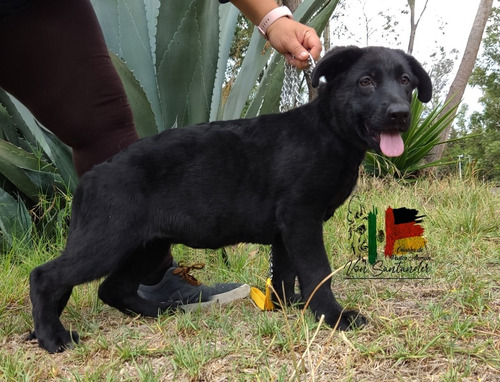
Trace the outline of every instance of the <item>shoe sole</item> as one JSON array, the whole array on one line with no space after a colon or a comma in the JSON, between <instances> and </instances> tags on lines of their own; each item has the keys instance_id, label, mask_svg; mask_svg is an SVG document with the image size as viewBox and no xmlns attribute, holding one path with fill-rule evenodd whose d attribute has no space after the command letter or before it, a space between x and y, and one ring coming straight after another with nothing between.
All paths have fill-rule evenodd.
<instances>
[{"instance_id":1,"label":"shoe sole","mask_svg":"<svg viewBox=\"0 0 500 382\"><path fill-rule=\"evenodd\" d=\"M237 288L231 290L227 292L218 294L211 297L210 300L204 302L188 303L190 304L180 305L178 308L186 312L209 307L215 304L223 305L239 300L243 299L249 296L250 292L250 286L246 284L243 284Z\"/></svg>"}]
</instances>

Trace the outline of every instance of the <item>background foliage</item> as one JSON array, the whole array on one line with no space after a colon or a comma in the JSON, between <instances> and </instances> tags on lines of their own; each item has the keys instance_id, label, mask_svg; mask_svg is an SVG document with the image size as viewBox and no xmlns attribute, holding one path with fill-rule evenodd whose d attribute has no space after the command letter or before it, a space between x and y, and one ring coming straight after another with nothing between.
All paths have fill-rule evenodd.
<instances>
[{"instance_id":1,"label":"background foliage","mask_svg":"<svg viewBox=\"0 0 500 382\"><path fill-rule=\"evenodd\" d=\"M483 112L473 112L469 120L463 119L456 125L451 137L466 137L467 139L455 143L449 146L447 151L448 155L456 157L463 155L466 163L474 167L473 170L483 179L500 183L500 8L494 8L483 41L483 52L477 64L470 80L471 84L481 88L483 95L479 100L483 107Z\"/></svg>"},{"instance_id":2,"label":"background foliage","mask_svg":"<svg viewBox=\"0 0 500 382\"><path fill-rule=\"evenodd\" d=\"M136 116L136 123L141 136L156 132L151 127L151 120L156 121L156 130L160 131L176 126L183 126L218 119L231 119L277 111L282 80L283 60L255 30L251 36L239 71L233 73L235 77L227 78L227 66L233 64L230 54L240 42L241 26L238 22L238 10L229 4L221 6L215 1L205 1L161 2L152 0L144 0L144 6L135 0L119 0L96 1L92 2L102 25L108 47L123 63L119 68ZM315 28L319 33L325 28L338 0L305 0L294 13L294 18Z\"/></svg>"},{"instance_id":3,"label":"background foliage","mask_svg":"<svg viewBox=\"0 0 500 382\"><path fill-rule=\"evenodd\" d=\"M188 1L162 2L158 0L94 0L93 4L100 20L107 43L112 52L112 59L122 79L133 110L137 130L141 136L148 136L169 128L224 118L229 119L277 111L283 71L283 60L255 30L251 35L239 70L228 70L234 63L235 51L244 21L238 22L239 11L232 5L221 5L216 1ZM71 150L40 124L19 102L0 90L0 250L11 247L14 240L31 237L32 231L31 219L34 218L43 232L48 235L58 212L43 202L60 190L64 193L73 191L77 181L71 158ZM314 27L320 33L328 22L338 0L305 0L294 14L295 19ZM64 202L64 196L57 200Z\"/></svg>"},{"instance_id":4,"label":"background foliage","mask_svg":"<svg viewBox=\"0 0 500 382\"><path fill-rule=\"evenodd\" d=\"M14 241L29 238L32 232L32 216L40 229L50 232L53 219L57 218L58 212L54 210L47 215L39 208L44 204L45 196L53 196L59 190L68 191L73 189L76 184L76 174L73 168L70 149L59 141L54 135L39 125L23 106L0 89L0 249L11 247ZM46 220L40 221L39 216L45 216Z\"/></svg>"}]
</instances>

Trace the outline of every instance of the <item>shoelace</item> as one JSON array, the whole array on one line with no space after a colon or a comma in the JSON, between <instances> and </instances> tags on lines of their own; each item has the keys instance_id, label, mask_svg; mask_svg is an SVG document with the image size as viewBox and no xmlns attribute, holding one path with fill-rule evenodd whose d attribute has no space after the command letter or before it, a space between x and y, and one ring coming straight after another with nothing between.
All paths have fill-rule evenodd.
<instances>
[{"instance_id":1,"label":"shoelace","mask_svg":"<svg viewBox=\"0 0 500 382\"><path fill-rule=\"evenodd\" d=\"M190 284L197 286L201 284L194 276L189 273L193 270L200 270L204 268L205 264L203 263L196 263L189 266L188 266L186 262L182 261L180 261L177 268L171 273L174 275L179 275L181 279L185 280L186 281Z\"/></svg>"}]
</instances>

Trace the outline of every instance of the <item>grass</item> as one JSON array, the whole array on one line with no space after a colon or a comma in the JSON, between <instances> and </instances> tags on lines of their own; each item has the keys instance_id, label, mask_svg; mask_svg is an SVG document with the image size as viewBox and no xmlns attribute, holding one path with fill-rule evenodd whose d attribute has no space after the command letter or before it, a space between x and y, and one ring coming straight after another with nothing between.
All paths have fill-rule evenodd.
<instances>
[{"instance_id":1,"label":"grass","mask_svg":"<svg viewBox=\"0 0 500 382\"><path fill-rule=\"evenodd\" d=\"M378 223L383 230L383 212L388 206L415 208L425 216L423 224L428 242L426 253L432 258L429 279L409 280L346 279L342 270L333 276L333 287L338 299L349 309L358 307L370 322L364 329L345 333L336 332L316 322L311 314L292 308L271 312L261 312L248 300L198 311L161 316L156 319L129 317L103 304L97 297L98 282L76 287L62 318L65 325L80 332L82 342L72 350L61 354L49 355L32 342L23 340L33 325L30 310L28 276L33 267L56 256L64 246L65 229L49 241L41 238L28 243L17 243L14 249L0 257L0 381L334 381L495 381L500 379L500 194L487 185L470 180L461 182L452 178L438 181L422 180L407 184L362 177L355 193L370 210L372 205L380 209ZM248 283L263 288L267 272L269 248L257 245L239 245L228 249L230 268L225 266L219 251L195 250L180 246L174 248L175 259L208 264L195 275L205 283L232 281ZM347 204L325 226L325 244L335 270L353 259L348 236Z\"/></svg>"}]
</instances>

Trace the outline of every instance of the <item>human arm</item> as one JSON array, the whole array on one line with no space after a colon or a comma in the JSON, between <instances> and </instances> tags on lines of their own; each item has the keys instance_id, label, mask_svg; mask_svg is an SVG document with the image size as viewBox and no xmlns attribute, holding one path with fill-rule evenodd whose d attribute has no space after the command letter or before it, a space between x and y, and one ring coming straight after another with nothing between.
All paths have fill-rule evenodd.
<instances>
[{"instance_id":1,"label":"human arm","mask_svg":"<svg viewBox=\"0 0 500 382\"><path fill-rule=\"evenodd\" d=\"M289 63L300 69L304 69L308 67L309 52L315 60L319 59L322 47L319 37L314 29L291 19L286 17L281 17L272 23L267 30L267 37L272 47L284 56ZM256 25L272 10L278 7L274 0L230 0L236 7Z\"/></svg>"}]
</instances>

